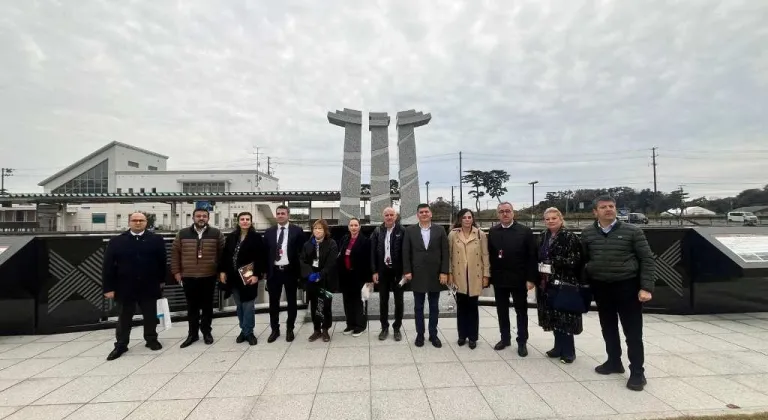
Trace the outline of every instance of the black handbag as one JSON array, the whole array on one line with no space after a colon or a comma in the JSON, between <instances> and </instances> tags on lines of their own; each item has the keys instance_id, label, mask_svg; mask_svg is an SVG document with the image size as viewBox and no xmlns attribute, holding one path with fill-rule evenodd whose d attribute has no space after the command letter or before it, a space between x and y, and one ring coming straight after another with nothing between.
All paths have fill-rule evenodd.
<instances>
[{"instance_id":1,"label":"black handbag","mask_svg":"<svg viewBox=\"0 0 768 420\"><path fill-rule=\"evenodd\" d=\"M586 313L591 303L591 292L588 286L581 286L560 281L554 281L549 286L547 292L548 303L550 307L558 311L574 313Z\"/></svg>"}]
</instances>

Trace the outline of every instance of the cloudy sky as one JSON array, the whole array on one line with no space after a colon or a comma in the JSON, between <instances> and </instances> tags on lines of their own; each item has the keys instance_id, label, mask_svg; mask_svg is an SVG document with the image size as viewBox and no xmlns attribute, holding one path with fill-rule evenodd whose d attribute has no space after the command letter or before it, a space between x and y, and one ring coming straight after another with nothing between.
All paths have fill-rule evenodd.
<instances>
[{"instance_id":1,"label":"cloudy sky","mask_svg":"<svg viewBox=\"0 0 768 420\"><path fill-rule=\"evenodd\" d=\"M768 183L765 168L768 149L768 3L754 0L622 1L372 1L364 2L284 0L278 7L254 1L79 1L2 1L0 11L0 165L17 169L6 185L12 192L38 192L37 182L114 139L171 156L168 169L255 168L255 147L259 147L264 169L269 155L282 189L339 189L344 130L327 122L326 112L344 108L390 112L411 109L432 113L432 122L416 131L421 184L430 180L430 199L450 195L450 187L458 184L458 151L464 152L463 169L505 169L511 174L507 199L520 204L530 203L530 181L538 179L537 198L560 189L625 185L640 189L652 187L651 147L658 147L659 189L668 191L683 184L692 196L723 196ZM364 181L369 173L370 135L363 125ZM396 150L394 123L390 127L391 150ZM396 178L397 160L394 152L391 171Z\"/></svg>"}]
</instances>

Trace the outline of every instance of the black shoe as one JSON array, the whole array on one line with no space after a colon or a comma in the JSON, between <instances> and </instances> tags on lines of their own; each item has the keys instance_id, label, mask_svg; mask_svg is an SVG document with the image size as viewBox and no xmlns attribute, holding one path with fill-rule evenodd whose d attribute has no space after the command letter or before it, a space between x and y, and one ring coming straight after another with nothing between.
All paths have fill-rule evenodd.
<instances>
[{"instance_id":1,"label":"black shoe","mask_svg":"<svg viewBox=\"0 0 768 420\"><path fill-rule=\"evenodd\" d=\"M247 337L248 344L252 346L257 345L258 341L254 334L252 334Z\"/></svg>"},{"instance_id":2,"label":"black shoe","mask_svg":"<svg viewBox=\"0 0 768 420\"><path fill-rule=\"evenodd\" d=\"M358 328L353 330L352 335L354 337L358 337L362 335L365 330L364 328Z\"/></svg>"},{"instance_id":3,"label":"black shoe","mask_svg":"<svg viewBox=\"0 0 768 420\"><path fill-rule=\"evenodd\" d=\"M505 349L507 347L511 346L511 342L509 341L502 340L498 342L494 347L495 350L498 351Z\"/></svg>"},{"instance_id":4,"label":"black shoe","mask_svg":"<svg viewBox=\"0 0 768 420\"><path fill-rule=\"evenodd\" d=\"M623 374L625 370L621 362L614 362L610 360L595 368L595 372L602 375L609 375L614 373Z\"/></svg>"},{"instance_id":5,"label":"black shoe","mask_svg":"<svg viewBox=\"0 0 768 420\"><path fill-rule=\"evenodd\" d=\"M476 349L477 343L475 340L469 340L468 347L472 350Z\"/></svg>"},{"instance_id":6,"label":"black shoe","mask_svg":"<svg viewBox=\"0 0 768 420\"><path fill-rule=\"evenodd\" d=\"M343 335L347 335L352 334L355 329L352 327L347 326L343 331Z\"/></svg>"},{"instance_id":7,"label":"black shoe","mask_svg":"<svg viewBox=\"0 0 768 420\"><path fill-rule=\"evenodd\" d=\"M394 332L394 340L398 342L402 340L402 335L400 330L399 329L395 329Z\"/></svg>"},{"instance_id":8,"label":"black shoe","mask_svg":"<svg viewBox=\"0 0 768 420\"><path fill-rule=\"evenodd\" d=\"M286 335L286 340L287 342L291 342L294 341L295 337L294 330L292 329L288 329Z\"/></svg>"},{"instance_id":9,"label":"black shoe","mask_svg":"<svg viewBox=\"0 0 768 420\"><path fill-rule=\"evenodd\" d=\"M547 357L552 358L556 358L561 357L561 352L559 349L555 348L552 349L546 352Z\"/></svg>"},{"instance_id":10,"label":"black shoe","mask_svg":"<svg viewBox=\"0 0 768 420\"><path fill-rule=\"evenodd\" d=\"M441 340L437 337L430 337L429 341L430 341L435 348L441 348L442 346Z\"/></svg>"},{"instance_id":11,"label":"black shoe","mask_svg":"<svg viewBox=\"0 0 768 420\"><path fill-rule=\"evenodd\" d=\"M571 355L567 356L564 355L560 357L560 362L564 364L570 364L574 362L576 357L575 355Z\"/></svg>"},{"instance_id":12,"label":"black shoe","mask_svg":"<svg viewBox=\"0 0 768 420\"><path fill-rule=\"evenodd\" d=\"M386 340L387 336L388 338L389 333L388 329L382 329L378 337L379 340L382 341Z\"/></svg>"},{"instance_id":13,"label":"black shoe","mask_svg":"<svg viewBox=\"0 0 768 420\"><path fill-rule=\"evenodd\" d=\"M415 340L415 342L414 344L418 347L423 347L424 343L424 337L422 334L418 334Z\"/></svg>"},{"instance_id":14,"label":"black shoe","mask_svg":"<svg viewBox=\"0 0 768 420\"><path fill-rule=\"evenodd\" d=\"M310 336L308 339L309 342L313 342L321 338L322 337L322 333L319 331L314 331Z\"/></svg>"},{"instance_id":15,"label":"black shoe","mask_svg":"<svg viewBox=\"0 0 768 420\"><path fill-rule=\"evenodd\" d=\"M647 383L647 381L643 373L635 374L633 372L628 380L626 385L628 389L635 391L642 391Z\"/></svg>"},{"instance_id":16,"label":"black shoe","mask_svg":"<svg viewBox=\"0 0 768 420\"><path fill-rule=\"evenodd\" d=\"M460 346L464 346L466 343L466 339L464 338L459 338L457 342L458 345Z\"/></svg>"},{"instance_id":17,"label":"black shoe","mask_svg":"<svg viewBox=\"0 0 768 420\"><path fill-rule=\"evenodd\" d=\"M204 333L203 335L204 343L207 345L209 345L213 344L214 340L214 339L211 334L212 333Z\"/></svg>"},{"instance_id":18,"label":"black shoe","mask_svg":"<svg viewBox=\"0 0 768 420\"><path fill-rule=\"evenodd\" d=\"M331 338L329 333L327 329L322 331L322 341L325 342L330 342Z\"/></svg>"},{"instance_id":19,"label":"black shoe","mask_svg":"<svg viewBox=\"0 0 768 420\"><path fill-rule=\"evenodd\" d=\"M146 343L145 346L146 347L153 351L158 351L162 349L162 346L160 342L156 340L151 340Z\"/></svg>"},{"instance_id":20,"label":"black shoe","mask_svg":"<svg viewBox=\"0 0 768 420\"><path fill-rule=\"evenodd\" d=\"M121 348L123 347L119 348L115 348L111 351L106 360L110 361L114 360L118 358L123 354L129 350L126 348Z\"/></svg>"},{"instance_id":21,"label":"black shoe","mask_svg":"<svg viewBox=\"0 0 768 420\"><path fill-rule=\"evenodd\" d=\"M180 348L184 348L188 347L195 342L199 340L199 337L197 336L188 336L186 340L180 345Z\"/></svg>"},{"instance_id":22,"label":"black shoe","mask_svg":"<svg viewBox=\"0 0 768 420\"><path fill-rule=\"evenodd\" d=\"M280 336L280 332L279 329L273 329L267 340L268 343L272 343Z\"/></svg>"},{"instance_id":23,"label":"black shoe","mask_svg":"<svg viewBox=\"0 0 768 420\"><path fill-rule=\"evenodd\" d=\"M246 339L242 332L237 336L236 341L236 343L243 343Z\"/></svg>"},{"instance_id":24,"label":"black shoe","mask_svg":"<svg viewBox=\"0 0 768 420\"><path fill-rule=\"evenodd\" d=\"M528 352L526 343L518 343L518 350L517 352L520 357L526 357L528 356Z\"/></svg>"}]
</instances>

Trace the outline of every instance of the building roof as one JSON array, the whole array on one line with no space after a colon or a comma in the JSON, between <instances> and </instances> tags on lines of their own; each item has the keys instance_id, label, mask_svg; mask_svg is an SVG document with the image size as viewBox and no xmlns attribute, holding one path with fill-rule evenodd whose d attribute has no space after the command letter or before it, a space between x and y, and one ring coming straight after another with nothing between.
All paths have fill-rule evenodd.
<instances>
[{"instance_id":1,"label":"building roof","mask_svg":"<svg viewBox=\"0 0 768 420\"><path fill-rule=\"evenodd\" d=\"M730 211L733 212L758 212L766 210L768 210L768 205L760 205L756 206L749 206L738 208Z\"/></svg>"},{"instance_id":2,"label":"building roof","mask_svg":"<svg viewBox=\"0 0 768 420\"><path fill-rule=\"evenodd\" d=\"M167 160L169 157L161 154L117 141L113 141L86 156L49 177L39 183L38 186L44 186L44 185L76 167L84 163L90 159L116 146L119 146L137 151L143 153L153 155Z\"/></svg>"},{"instance_id":3,"label":"building roof","mask_svg":"<svg viewBox=\"0 0 768 420\"><path fill-rule=\"evenodd\" d=\"M151 171L115 171L115 175L168 175L191 174L210 174L214 175L239 174L250 174L254 175L258 173L262 178L266 178L278 181L278 178L260 171L238 169L240 170L173 170Z\"/></svg>"},{"instance_id":4,"label":"building roof","mask_svg":"<svg viewBox=\"0 0 768 420\"><path fill-rule=\"evenodd\" d=\"M264 202L287 201L339 201L341 196L339 191L263 191L259 192L238 192L204 193L164 192L152 193L135 193L131 194L123 193L85 194L50 193L46 194L10 194L0 197L0 201L16 203L74 204L81 203L111 203L163 202L210 201L259 201ZM370 199L370 194L360 194L361 200ZM399 194L391 194L391 199L400 199Z\"/></svg>"}]
</instances>

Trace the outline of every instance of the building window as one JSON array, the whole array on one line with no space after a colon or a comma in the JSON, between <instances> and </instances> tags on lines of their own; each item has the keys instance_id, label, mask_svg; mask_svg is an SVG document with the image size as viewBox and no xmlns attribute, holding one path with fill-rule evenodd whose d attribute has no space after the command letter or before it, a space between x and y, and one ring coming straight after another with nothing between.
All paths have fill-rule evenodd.
<instances>
[{"instance_id":1,"label":"building window","mask_svg":"<svg viewBox=\"0 0 768 420\"><path fill-rule=\"evenodd\" d=\"M108 160L105 160L84 172L62 185L52 190L52 193L57 194L65 193L74 194L102 194L108 192Z\"/></svg>"},{"instance_id":2,"label":"building window","mask_svg":"<svg viewBox=\"0 0 768 420\"><path fill-rule=\"evenodd\" d=\"M153 187L152 189L151 187L151 192L154 193L156 193L157 192L155 187Z\"/></svg>"},{"instance_id":3,"label":"building window","mask_svg":"<svg viewBox=\"0 0 768 420\"><path fill-rule=\"evenodd\" d=\"M92 216L92 223L97 224L102 224L106 223L106 213L93 213Z\"/></svg>"},{"instance_id":4,"label":"building window","mask_svg":"<svg viewBox=\"0 0 768 420\"><path fill-rule=\"evenodd\" d=\"M133 194L134 192L133 188L129 188L128 191L129 194Z\"/></svg>"},{"instance_id":5,"label":"building window","mask_svg":"<svg viewBox=\"0 0 768 420\"><path fill-rule=\"evenodd\" d=\"M122 192L122 188L117 188L116 191L117 194L121 194Z\"/></svg>"},{"instance_id":6,"label":"building window","mask_svg":"<svg viewBox=\"0 0 768 420\"><path fill-rule=\"evenodd\" d=\"M145 188L140 188L140 193L143 193L141 194L145 193Z\"/></svg>"},{"instance_id":7,"label":"building window","mask_svg":"<svg viewBox=\"0 0 768 420\"><path fill-rule=\"evenodd\" d=\"M139 168L139 163L131 161L128 161L128 166L131 167L135 168Z\"/></svg>"},{"instance_id":8,"label":"building window","mask_svg":"<svg viewBox=\"0 0 768 420\"><path fill-rule=\"evenodd\" d=\"M153 166L149 165L148 168L149 171L156 171L159 169L155 166Z\"/></svg>"},{"instance_id":9,"label":"building window","mask_svg":"<svg viewBox=\"0 0 768 420\"><path fill-rule=\"evenodd\" d=\"M186 182L182 184L182 193L222 193L226 191L225 186L225 182Z\"/></svg>"}]
</instances>

